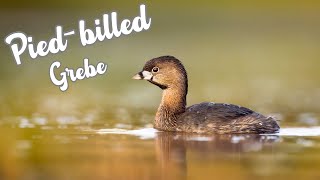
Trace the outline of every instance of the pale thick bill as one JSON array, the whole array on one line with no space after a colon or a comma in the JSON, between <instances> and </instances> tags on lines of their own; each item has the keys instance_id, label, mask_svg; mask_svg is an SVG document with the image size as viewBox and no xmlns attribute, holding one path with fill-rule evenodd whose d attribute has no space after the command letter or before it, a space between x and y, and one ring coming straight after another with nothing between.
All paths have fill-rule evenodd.
<instances>
[{"instance_id":1,"label":"pale thick bill","mask_svg":"<svg viewBox=\"0 0 320 180\"><path fill-rule=\"evenodd\" d=\"M144 71L140 72L133 76L132 79L140 80L144 79L145 80L151 80L152 76L153 76L151 72L147 71Z\"/></svg>"}]
</instances>

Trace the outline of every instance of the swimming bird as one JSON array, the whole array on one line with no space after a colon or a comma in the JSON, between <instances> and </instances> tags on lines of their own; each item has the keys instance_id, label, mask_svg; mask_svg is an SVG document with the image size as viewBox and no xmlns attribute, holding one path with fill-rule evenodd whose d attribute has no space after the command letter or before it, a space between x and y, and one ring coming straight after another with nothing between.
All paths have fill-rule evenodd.
<instances>
[{"instance_id":1,"label":"swimming bird","mask_svg":"<svg viewBox=\"0 0 320 180\"><path fill-rule=\"evenodd\" d=\"M192 133L213 134L239 134L248 133L255 134L274 133L278 132L280 128L277 122L274 118L265 116L247 108L231 104L221 103L205 102L186 107L186 98L188 91L188 79L186 71L180 60L172 56L162 56L160 57L154 58L146 62L143 68L140 72L133 76L133 79L140 80L146 80L162 89L163 90L162 99L157 111L154 122L154 128L163 131L168 131Z\"/></svg>"}]
</instances>

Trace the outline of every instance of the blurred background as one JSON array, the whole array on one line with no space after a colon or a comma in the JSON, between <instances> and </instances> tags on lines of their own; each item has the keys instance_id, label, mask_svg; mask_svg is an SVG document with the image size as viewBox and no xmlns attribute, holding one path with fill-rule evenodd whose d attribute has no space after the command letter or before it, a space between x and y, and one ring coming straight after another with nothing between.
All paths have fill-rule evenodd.
<instances>
[{"instance_id":1,"label":"blurred background","mask_svg":"<svg viewBox=\"0 0 320 180\"><path fill-rule=\"evenodd\" d=\"M147 16L152 17L152 24L149 30L124 36L82 47L78 35L70 37L66 52L33 59L25 52L22 58L22 65L16 65L9 46L1 43L1 66L0 113L2 117L24 116L29 117L39 115L48 117L53 121L61 116L74 116L78 119L84 119L88 114L95 115L95 120L102 120L107 123L106 115L115 117L120 113L132 114L142 109L155 111L160 101L162 91L148 83L131 80L132 75L140 70L147 60L162 55L174 55L183 62L189 75L190 87L188 98L188 105L204 101L225 102L247 106L266 114L281 114L281 118L289 116L287 121L294 121L301 116L316 116L320 111L320 68L319 13L320 4L316 1L201 1L197 2L169 1L134 1L130 2L118 1L51 1L47 2L32 0L27 2L13 1L3 1L1 7L1 35L2 39L12 32L21 31L33 37L35 42L49 39L55 36L55 26L60 25L66 30L77 29L79 19L85 19L89 27L93 27L94 18L102 18L103 14L116 11L120 19L138 16L140 4L145 3L147 7ZM110 67L105 75L73 83L69 82L68 92L62 92L50 81L49 68L53 61L60 61L63 67L81 67L86 56L93 65L100 61L107 63Z\"/></svg>"},{"instance_id":2,"label":"blurred background","mask_svg":"<svg viewBox=\"0 0 320 180\"><path fill-rule=\"evenodd\" d=\"M102 18L103 13L118 12L119 19L135 17L139 12L139 4L146 3L148 16L152 18L152 24L149 30L103 41L83 48L77 35L69 38L69 44L65 52L31 59L26 52L22 57L22 65L16 65L9 46L1 44L1 67L0 112L2 117L43 115L53 120L61 116L74 116L82 120L88 113L95 114L95 118L108 123L104 116L110 109L114 112L134 113L142 108L155 111L160 101L161 91L150 84L131 80L131 76L142 68L146 60L163 55L172 55L183 61L189 74L190 86L188 97L188 105L204 101L225 102L243 105L268 114L280 114L285 117L298 113L308 113L308 116L315 116L320 110L320 82L319 69L320 65L319 16L320 3L316 1L221 1L177 2L165 1L158 2L148 1L119 2L103 1L51 1L47 2L34 0L29 2L11 1L3 1L1 7L1 35L2 39L12 32L21 31L33 37L35 42L49 39L55 36L55 26L60 25L66 30L77 29L79 19L85 19L89 27L93 27L94 18ZM99 60L109 64L108 72L103 76L71 83L67 92L62 92L50 82L49 68L53 61L60 61L63 67L81 67L85 56L95 65ZM288 121L293 120L300 115L288 118Z\"/></svg>"},{"instance_id":3,"label":"blurred background","mask_svg":"<svg viewBox=\"0 0 320 180\"><path fill-rule=\"evenodd\" d=\"M161 90L149 83L130 79L136 72L140 71L147 60L164 55L172 55L181 60L187 69L189 81L188 105L205 101L232 103L248 107L264 114L277 117L282 127L305 126L319 126L320 112L320 2L312 0L267 0L257 1L241 0L211 1L207 0L193 1L116 1L100 0L42 1L38 0L20 1L3 0L0 6L0 37L4 41L5 37L13 32L21 31L33 37L34 41L48 40L55 36L55 27L60 24L65 31L75 29L77 34L78 21L84 19L89 27L93 27L94 20L114 11L118 13L119 19L136 17L139 13L139 5L143 3L147 8L147 16L153 19L149 30L124 36L82 47L78 35L69 38L67 50L61 53L33 59L25 52L22 57L22 64L17 66L8 45L1 43L0 88L0 122L3 142L0 146L1 167L0 178L49 179L69 179L71 174L63 174L63 167L78 165L73 171L78 172L94 164L88 159L103 157L96 169L90 167L87 173L94 172L102 178L105 170L117 174L116 178L123 177L122 169L112 168L116 165L123 166L132 176L151 178L156 168L149 172L153 159L149 159L154 152L147 148L151 142L134 141L130 138L121 136L121 141L116 137L104 138L86 134L82 136L63 136L48 134L45 130L55 129L55 133L70 134L78 133L80 128L119 128L132 129L152 126L153 119L161 98ZM302 169L295 171L301 177L318 178L317 170L312 164L312 158L318 158L319 148L304 152L300 155L313 154L307 159L290 159L282 153L275 157L268 156L272 149L252 157L248 156L245 162L237 161L237 156L231 161L219 159L219 154L212 158L223 165L212 164L209 157L207 164L198 159L201 156L191 156L191 164L195 171L190 177L200 177L198 173L204 170L203 178L212 173L222 173L216 177L222 177L231 171L239 178L264 177L268 175L275 177L298 177L291 173L295 165L300 165ZM88 58L92 64L102 61L108 64L108 69L105 75L70 83L67 92L62 92L50 81L49 68L54 61L60 61L63 67L77 68L83 66L83 58ZM302 148L289 145L292 141L319 145L319 139L315 141L293 140L289 138L280 149L286 152L297 152ZM72 153L79 150L80 145L95 147L82 150L78 157L87 157L88 164L74 163ZM130 171L137 160L142 162L145 157L148 162L134 168L137 172ZM69 142L77 143L69 146L60 145ZM293 167L285 167L288 163L291 162ZM306 172L302 170L307 167L312 168ZM139 153L145 152L146 157ZM78 143L88 139L85 143ZM141 155L133 159L136 154ZM130 150L124 151L124 147ZM280 163L279 167L274 165Z\"/></svg>"}]
</instances>

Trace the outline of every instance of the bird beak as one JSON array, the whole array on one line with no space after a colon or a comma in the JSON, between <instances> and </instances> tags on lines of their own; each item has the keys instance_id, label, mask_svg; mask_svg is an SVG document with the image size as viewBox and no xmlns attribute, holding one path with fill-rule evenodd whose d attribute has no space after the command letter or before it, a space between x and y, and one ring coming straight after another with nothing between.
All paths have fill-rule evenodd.
<instances>
[{"instance_id":1,"label":"bird beak","mask_svg":"<svg viewBox=\"0 0 320 180\"><path fill-rule=\"evenodd\" d=\"M151 72L147 71L142 71L138 73L132 77L132 79L139 80L151 80L151 79L153 76Z\"/></svg>"}]
</instances>

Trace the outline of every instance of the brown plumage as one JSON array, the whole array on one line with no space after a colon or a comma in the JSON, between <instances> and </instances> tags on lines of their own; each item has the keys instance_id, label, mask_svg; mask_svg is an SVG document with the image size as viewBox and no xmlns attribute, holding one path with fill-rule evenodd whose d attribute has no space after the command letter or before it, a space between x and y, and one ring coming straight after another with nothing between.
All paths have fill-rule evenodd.
<instances>
[{"instance_id":1,"label":"brown plumage","mask_svg":"<svg viewBox=\"0 0 320 180\"><path fill-rule=\"evenodd\" d=\"M132 79L144 79L159 87L163 90L163 96L155 118L154 127L157 129L165 131L172 131L196 133L218 134L231 133L273 133L278 132L280 128L275 119L270 117L266 117L247 108L230 104L203 102L205 103L196 104L186 108L186 98L188 90L188 80L185 68L179 60L172 56L162 56L149 60L144 66L142 71L135 75Z\"/></svg>"}]
</instances>

